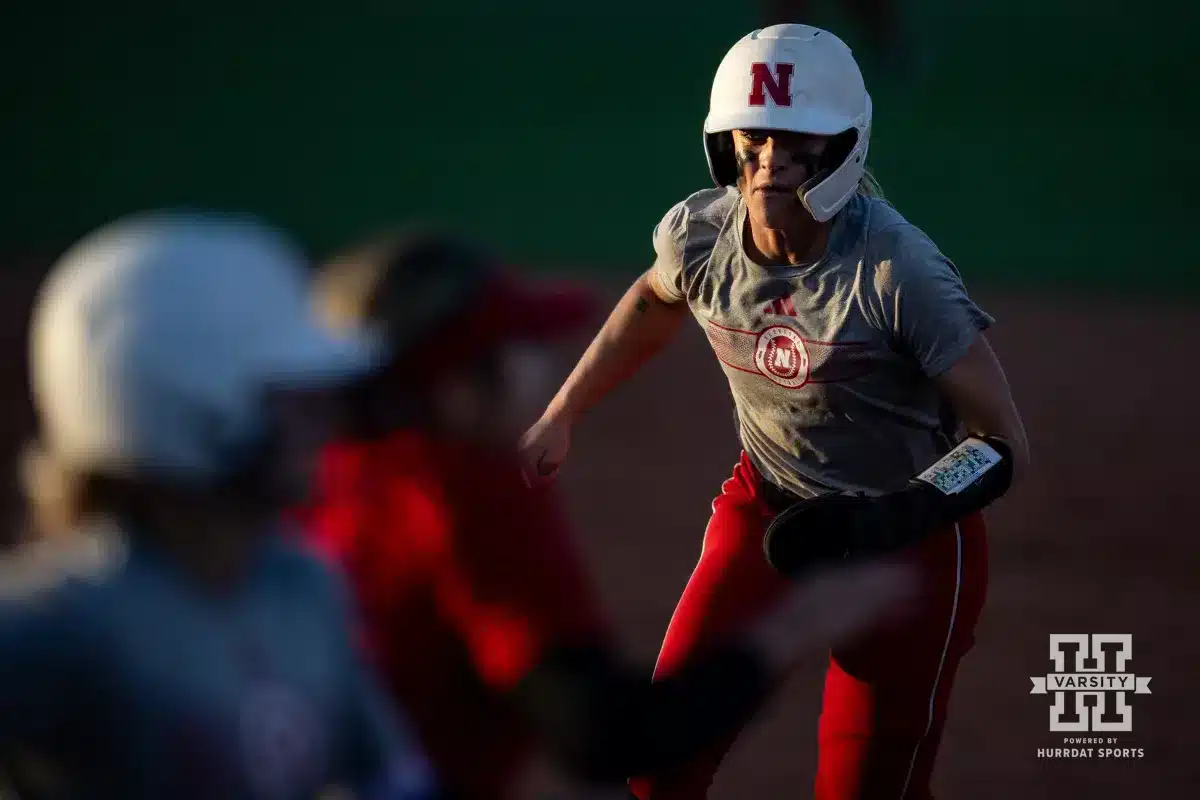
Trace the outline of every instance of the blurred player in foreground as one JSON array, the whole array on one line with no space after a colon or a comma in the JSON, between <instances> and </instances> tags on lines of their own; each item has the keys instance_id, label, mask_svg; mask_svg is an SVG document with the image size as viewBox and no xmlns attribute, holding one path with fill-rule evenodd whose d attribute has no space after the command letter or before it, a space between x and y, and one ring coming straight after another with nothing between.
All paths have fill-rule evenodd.
<instances>
[{"instance_id":1,"label":"blurred player in foreground","mask_svg":"<svg viewBox=\"0 0 1200 800\"><path fill-rule=\"evenodd\" d=\"M981 510L1004 494L1029 461L1025 434L1002 367L982 332L994 321L970 299L956 268L928 237L882 198L866 167L873 106L850 48L829 32L802 25L778 25L746 35L722 59L714 80L703 139L715 184L674 205L654 229L655 264L629 289L540 420L524 438L528 472L549 475L567 455L573 423L668 343L691 315L699 323L728 379L743 454L713 504L700 556L665 634L654 676L659 681L688 668L715 639L769 607L789 585L784 577L826 560L865 559L908 543L906 558L920 574L921 592L902 618L832 651L820 719L816 796L822 800L887 797L926 798L955 674L972 641L987 582L986 534ZM704 797L731 740L685 768L633 782L639 798L698 800Z\"/></svg>"},{"instance_id":2,"label":"blurred player in foreground","mask_svg":"<svg viewBox=\"0 0 1200 800\"><path fill-rule=\"evenodd\" d=\"M163 215L129 217L89 236L60 259L41 290L32 321L32 382L44 438L28 464L37 519L52 531L0 564L0 751L33 753L16 764L51 764L51 770L18 770L39 796L171 800L311 800L328 787L341 787L357 798L432 798L429 767L412 741L406 740L356 656L347 600L333 572L277 534L277 512L304 491L330 416L325 392L372 367L376 357L366 340L326 333L310 309L302 256L276 232L240 217Z\"/></svg>"},{"instance_id":3,"label":"blurred player in foreground","mask_svg":"<svg viewBox=\"0 0 1200 800\"><path fill-rule=\"evenodd\" d=\"M672 678L652 686L643 671L623 667L553 488L528 489L520 473L515 446L522 428L532 418L547 376L548 342L585 324L593 301L577 291L520 284L490 257L450 237L427 231L384 237L330 264L317 280L319 299L334 326L374 330L393 343L393 361L357 397L358 435L327 450L315 506L301 511L319 542L345 566L358 592L369 640L392 691L410 715L446 788L455 799L488 800L509 797L535 742L549 752L564 772L594 786L622 787L630 771L661 768L692 756L743 718L794 659L857 631L906 593L907 574L884 568L826 574L781 595L775 611L759 623L733 632Z\"/></svg>"}]
</instances>

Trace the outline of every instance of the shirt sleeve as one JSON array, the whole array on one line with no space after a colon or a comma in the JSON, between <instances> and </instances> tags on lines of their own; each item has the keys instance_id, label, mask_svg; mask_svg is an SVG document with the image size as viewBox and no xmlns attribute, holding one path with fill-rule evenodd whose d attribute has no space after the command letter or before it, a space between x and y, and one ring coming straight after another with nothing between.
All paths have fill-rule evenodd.
<instances>
[{"instance_id":1,"label":"shirt sleeve","mask_svg":"<svg viewBox=\"0 0 1200 800\"><path fill-rule=\"evenodd\" d=\"M686 240L688 211L685 202L680 202L671 208L654 228L652 237L655 254L655 259L652 269L662 289L672 296L675 300L682 301L686 299L686 291L684 285L684 244Z\"/></svg>"},{"instance_id":2,"label":"shirt sleeve","mask_svg":"<svg viewBox=\"0 0 1200 800\"><path fill-rule=\"evenodd\" d=\"M453 507L453 523L435 591L442 611L458 629L481 679L498 691L510 691L552 648L606 644L608 631L591 584L552 486L530 489L521 481L516 464L476 468L470 487L460 487L461 499Z\"/></svg>"},{"instance_id":3,"label":"shirt sleeve","mask_svg":"<svg viewBox=\"0 0 1200 800\"><path fill-rule=\"evenodd\" d=\"M910 226L896 226L875 235L876 253L882 253L875 275L875 287L878 294L881 323L900 349L912 357L927 376L936 377L948 369L963 356L979 334L994 323L994 318L981 309L969 296L957 268L924 234Z\"/></svg>"},{"instance_id":4,"label":"shirt sleeve","mask_svg":"<svg viewBox=\"0 0 1200 800\"><path fill-rule=\"evenodd\" d=\"M46 595L0 596L0 746L32 741L57 733L66 722L76 683L71 665L83 662L87 655L81 648L81 641L66 612L66 605L53 589Z\"/></svg>"}]
</instances>

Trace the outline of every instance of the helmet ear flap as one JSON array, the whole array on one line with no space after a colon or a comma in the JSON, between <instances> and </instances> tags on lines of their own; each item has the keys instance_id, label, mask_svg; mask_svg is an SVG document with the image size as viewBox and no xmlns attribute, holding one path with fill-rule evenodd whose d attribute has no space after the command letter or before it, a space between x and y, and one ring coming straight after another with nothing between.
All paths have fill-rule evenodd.
<instances>
[{"instance_id":1,"label":"helmet ear flap","mask_svg":"<svg viewBox=\"0 0 1200 800\"><path fill-rule=\"evenodd\" d=\"M714 133L706 133L703 138L711 177L716 185L722 187L736 185L739 176L734 150L732 132L725 131Z\"/></svg>"},{"instance_id":2,"label":"helmet ear flap","mask_svg":"<svg viewBox=\"0 0 1200 800\"><path fill-rule=\"evenodd\" d=\"M851 129L831 137L826 153L822 160L823 164L821 168L799 188L798 193L802 196L823 182L842 166L854 149L859 139L859 134L857 130Z\"/></svg>"},{"instance_id":3,"label":"helmet ear flap","mask_svg":"<svg viewBox=\"0 0 1200 800\"><path fill-rule=\"evenodd\" d=\"M830 165L829 172L833 171L843 164L853 152L861 137L859 131L855 129L849 129L831 137L826 153L826 159Z\"/></svg>"}]
</instances>

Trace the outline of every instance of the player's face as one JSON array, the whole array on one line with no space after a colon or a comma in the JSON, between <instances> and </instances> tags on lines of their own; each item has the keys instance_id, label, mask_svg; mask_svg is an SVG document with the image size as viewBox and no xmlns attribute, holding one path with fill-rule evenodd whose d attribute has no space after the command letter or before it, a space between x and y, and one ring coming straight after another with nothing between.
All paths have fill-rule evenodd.
<instances>
[{"instance_id":1,"label":"player's face","mask_svg":"<svg viewBox=\"0 0 1200 800\"><path fill-rule=\"evenodd\" d=\"M554 390L552 356L545 346L531 344L527 345L511 344L502 349L500 356L503 382L505 386L505 411L508 429L516 431L518 435L537 419Z\"/></svg>"},{"instance_id":2,"label":"player's face","mask_svg":"<svg viewBox=\"0 0 1200 800\"><path fill-rule=\"evenodd\" d=\"M798 189L821 170L830 141L829 137L774 130L735 130L732 135L739 172L738 184L753 219L769 228L784 228L794 222L796 214L808 214L799 200Z\"/></svg>"},{"instance_id":3,"label":"player's face","mask_svg":"<svg viewBox=\"0 0 1200 800\"><path fill-rule=\"evenodd\" d=\"M275 423L277 434L276 449L271 467L275 474L262 477L272 482L275 490L282 498L304 499L314 480L320 451L326 442L337 433L338 425L345 409L343 390L332 389L275 392L269 396L269 407Z\"/></svg>"}]
</instances>

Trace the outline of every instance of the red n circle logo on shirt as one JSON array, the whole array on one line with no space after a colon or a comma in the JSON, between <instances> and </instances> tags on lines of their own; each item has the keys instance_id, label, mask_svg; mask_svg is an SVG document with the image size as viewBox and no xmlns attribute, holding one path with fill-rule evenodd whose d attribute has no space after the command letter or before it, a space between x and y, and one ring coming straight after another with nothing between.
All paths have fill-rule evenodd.
<instances>
[{"instance_id":1,"label":"red n circle logo on shirt","mask_svg":"<svg viewBox=\"0 0 1200 800\"><path fill-rule=\"evenodd\" d=\"M775 383L786 388L798 388L808 382L810 370L809 357L804 340L794 330L785 326L771 326L759 334L756 342L754 358L759 371Z\"/></svg>"}]
</instances>

